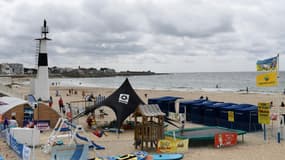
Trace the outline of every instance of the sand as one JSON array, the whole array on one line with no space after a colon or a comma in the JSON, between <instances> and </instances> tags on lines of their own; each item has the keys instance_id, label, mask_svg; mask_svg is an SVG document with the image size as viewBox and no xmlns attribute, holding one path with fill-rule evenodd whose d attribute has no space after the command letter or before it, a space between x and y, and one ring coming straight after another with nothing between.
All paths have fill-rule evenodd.
<instances>
[{"instance_id":1,"label":"sand","mask_svg":"<svg viewBox=\"0 0 285 160\"><path fill-rule=\"evenodd\" d=\"M190 146L187 152L184 153L184 159L199 160L201 159L206 160L220 159L218 160L235 160L239 159L246 160L253 160L258 159L262 160L275 159L281 159L283 156L283 152L285 149L284 140L282 140L280 144L277 143L276 136L276 121L273 121L273 131L271 125L268 126L268 141L263 141L263 132L246 133L244 142L242 142L240 136L238 144L234 146L217 149L213 147L213 144L204 144L196 146ZM258 102L268 102L273 101L274 106L272 109L273 113L277 111L277 104L280 105L280 100L284 100L285 96L277 94L263 94L238 92L215 92L193 91L175 91L165 90L161 91L155 90L136 90L136 91L143 101L147 102L147 98L150 98L164 96L177 96L182 97L186 100L198 99L202 94L205 98L207 96L210 100L226 102L247 103L257 105ZM133 145L134 141L133 135L134 136L133 130L128 130L118 136L113 133L108 133L108 136L104 136L101 138L94 136L87 127L85 121L87 117L82 117L80 120L80 124L84 126L90 138L99 144L106 147L106 150L96 151L96 154L102 156L124 154L136 151ZM70 102L71 101L82 100L82 89L88 94L92 93L96 95L100 94L106 96L110 95L115 89L101 88L96 88L72 87L79 93L76 95L67 96L68 90L71 88L61 87L51 87L50 92L53 97L54 103L53 105L54 109L58 110L58 106L57 102L59 97L54 96L57 89L63 97L64 103ZM40 147L36 148L35 156L37 160L49 160L51 155L41 152ZM98 122L103 123L106 121L110 121L114 119L114 113L108 108L104 109L110 114ZM45 144L51 131L42 132L40 139L42 144ZM0 146L0 151L1 155L7 155L5 150L9 150L5 145L1 139ZM184 128L189 128L203 126L187 122ZM29 92L28 88L17 88L22 93ZM95 155L95 152L91 152L90 155ZM170 126L168 129L175 129ZM13 156L13 152L8 154ZM15 158L6 158L10 160ZM146 93L148 97L144 97ZM282 107L282 112L284 112Z\"/></svg>"}]
</instances>

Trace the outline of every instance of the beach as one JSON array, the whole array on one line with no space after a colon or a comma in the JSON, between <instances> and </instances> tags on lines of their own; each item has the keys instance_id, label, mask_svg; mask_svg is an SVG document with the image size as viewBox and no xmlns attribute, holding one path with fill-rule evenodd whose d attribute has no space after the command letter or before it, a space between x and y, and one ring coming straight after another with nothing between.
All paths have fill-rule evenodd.
<instances>
[{"instance_id":1,"label":"beach","mask_svg":"<svg viewBox=\"0 0 285 160\"><path fill-rule=\"evenodd\" d=\"M263 141L263 133L262 131L245 134L243 143L240 136L238 138L238 144L233 146L221 148L218 149L213 147L213 144L203 144L196 146L191 146L191 140L189 150L184 153L184 159L195 160L203 159L204 160L211 160L215 159L224 160L234 160L238 159L249 160L259 159L263 160L274 159L279 159L283 157L283 152L285 148L283 139L279 145L276 140L277 122L273 121L273 130L271 130L271 125L268 126L268 132L267 141ZM280 99L283 100L285 96L278 94L265 94L238 92L225 92L185 91L158 90L136 90L137 93L142 100L147 103L147 99L164 96L175 96L183 98L182 100L192 100L197 99L201 96L207 97L211 100L215 101L239 103L247 103L257 105L258 102L268 102L273 101L273 106L272 111L276 112ZM89 136L89 138L106 148L105 150L101 150L94 152L90 152L90 156L101 156L118 155L130 153L136 151L133 145L134 141L134 134L133 130L127 130L118 136L116 133L106 133L109 135L99 138L93 135L88 128L86 122L86 116L80 119L79 124L83 125ZM115 88L103 88L81 87L68 87L54 86L50 88L50 93L53 97L53 108L58 111L58 103L59 97L55 96L57 90L63 98L64 103L68 103L72 101L83 100L82 91L84 90L85 94L90 94L108 96L116 90ZM50 159L50 154L46 154L41 151L39 146L37 146L35 154L35 159L42 160L46 160ZM110 114L102 119L98 119L98 123L103 123L106 121L110 121L114 119L115 115L113 111L106 107L104 110ZM41 144L45 144L49 135L50 135L51 131L46 131L40 135L40 140ZM1 155L5 155L7 149L6 144L1 141ZM187 122L184 128L201 127L204 125L194 124ZM22 93L29 93L29 88L25 87L18 87L17 90ZM77 94L68 95L70 89L76 90ZM9 150L10 159L13 159L12 154L14 153ZM175 128L169 125L168 130L175 129ZM283 108L281 108L281 112L283 112Z\"/></svg>"}]
</instances>

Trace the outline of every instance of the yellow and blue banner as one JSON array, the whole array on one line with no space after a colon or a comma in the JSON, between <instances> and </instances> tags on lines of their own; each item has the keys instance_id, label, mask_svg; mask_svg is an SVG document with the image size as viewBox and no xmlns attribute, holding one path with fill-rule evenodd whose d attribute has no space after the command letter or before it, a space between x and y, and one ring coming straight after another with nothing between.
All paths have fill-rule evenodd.
<instances>
[{"instance_id":1,"label":"yellow and blue banner","mask_svg":"<svg viewBox=\"0 0 285 160\"><path fill-rule=\"evenodd\" d=\"M277 72L266 72L268 73L263 73L256 76L256 86L259 87L267 87L276 86L278 85Z\"/></svg>"},{"instance_id":2,"label":"yellow and blue banner","mask_svg":"<svg viewBox=\"0 0 285 160\"><path fill-rule=\"evenodd\" d=\"M256 67L257 71L277 71L278 56L277 56L275 57L274 57L262 60L258 60L256 64Z\"/></svg>"}]
</instances>

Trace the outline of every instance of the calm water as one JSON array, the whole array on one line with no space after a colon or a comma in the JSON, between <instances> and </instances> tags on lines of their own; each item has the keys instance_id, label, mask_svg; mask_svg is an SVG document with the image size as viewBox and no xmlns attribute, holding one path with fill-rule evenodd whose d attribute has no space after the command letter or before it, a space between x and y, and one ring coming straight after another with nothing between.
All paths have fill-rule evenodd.
<instances>
[{"instance_id":1,"label":"calm water","mask_svg":"<svg viewBox=\"0 0 285 160\"><path fill-rule=\"evenodd\" d=\"M177 73L165 75L139 76L132 76L128 77L134 89L145 89L168 90L193 90L216 91L232 91L236 92L244 90L248 87L250 92L260 92L264 93L277 92L283 92L285 85L285 72L280 72L279 85L278 87L256 87L255 80L256 72L219 72L215 73L211 72L207 73L203 72L204 73ZM60 82L60 86L80 86L95 87L114 88L118 88L122 84L126 77L106 77L102 78L72 78L50 79L50 82ZM216 88L217 84L219 88Z\"/></svg>"}]
</instances>

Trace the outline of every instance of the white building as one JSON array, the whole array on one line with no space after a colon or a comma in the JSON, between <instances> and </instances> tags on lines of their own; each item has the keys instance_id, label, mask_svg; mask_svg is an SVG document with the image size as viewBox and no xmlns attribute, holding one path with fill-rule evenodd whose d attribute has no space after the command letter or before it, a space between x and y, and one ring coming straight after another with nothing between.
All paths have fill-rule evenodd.
<instances>
[{"instance_id":1,"label":"white building","mask_svg":"<svg viewBox=\"0 0 285 160\"><path fill-rule=\"evenodd\" d=\"M15 63L3 63L1 64L0 65L0 74L6 74L11 75L18 74L22 74L24 73L24 69L23 64Z\"/></svg>"}]
</instances>

